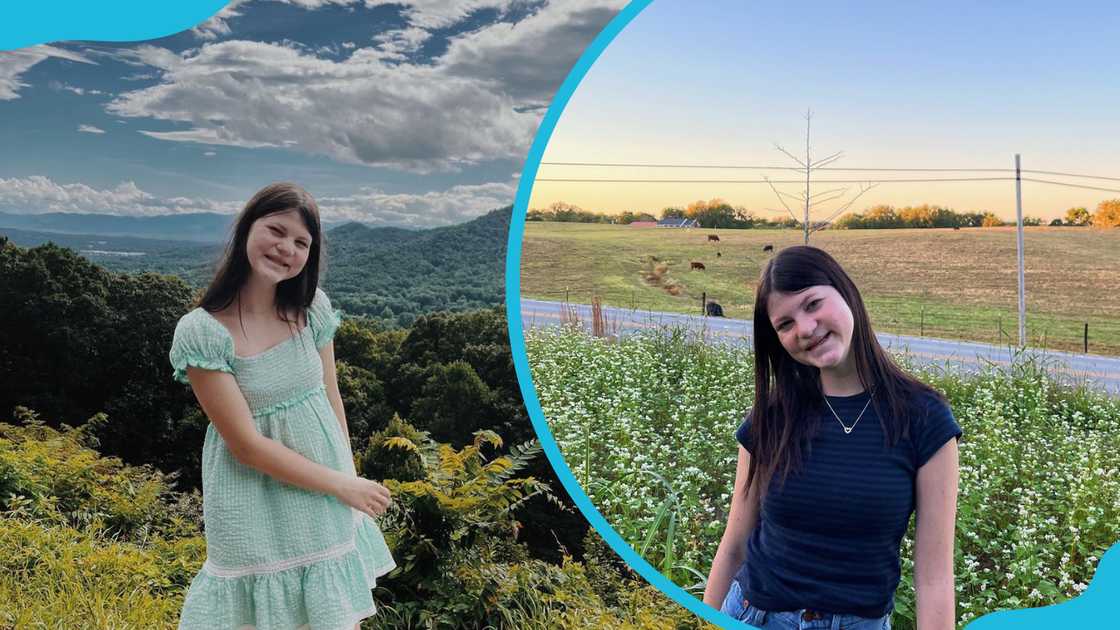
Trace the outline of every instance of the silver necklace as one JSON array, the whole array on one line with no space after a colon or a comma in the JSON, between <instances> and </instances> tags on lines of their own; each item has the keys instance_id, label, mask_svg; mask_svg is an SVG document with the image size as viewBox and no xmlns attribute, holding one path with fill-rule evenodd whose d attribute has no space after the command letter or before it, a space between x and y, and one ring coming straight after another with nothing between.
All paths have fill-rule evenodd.
<instances>
[{"instance_id":1,"label":"silver necklace","mask_svg":"<svg viewBox=\"0 0 1120 630\"><path fill-rule=\"evenodd\" d=\"M845 434L850 434L864 414L870 403L873 396L873 393L869 398L863 409L857 417L851 427L846 426L832 407L826 395L824 397L825 401L835 418L841 425Z\"/></svg>"}]
</instances>

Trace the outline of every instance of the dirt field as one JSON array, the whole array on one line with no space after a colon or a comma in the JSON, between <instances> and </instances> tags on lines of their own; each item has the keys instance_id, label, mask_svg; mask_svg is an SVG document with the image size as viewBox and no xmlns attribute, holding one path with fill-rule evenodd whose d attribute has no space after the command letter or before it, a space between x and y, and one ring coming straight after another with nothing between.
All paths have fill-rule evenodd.
<instances>
[{"instance_id":1,"label":"dirt field","mask_svg":"<svg viewBox=\"0 0 1120 630\"><path fill-rule=\"evenodd\" d=\"M606 304L644 309L700 313L702 295L721 304L727 317L750 318L758 275L772 253L762 251L766 244L778 249L803 243L802 232L791 230L723 230L644 228L591 224L527 222L521 264L522 295L532 298L586 302L597 292ZM874 230L827 230L812 234L810 244L826 249L844 266L859 287L878 331L1006 343L1017 340L1016 229L1002 228ZM1025 268L1029 345L1082 352L1085 327L1088 323L1090 353L1120 356L1120 230L1097 230L1089 228L1030 227L1025 230ZM704 264L704 270L690 269L692 261ZM708 234L718 235L719 242L708 241Z\"/></svg>"}]
</instances>

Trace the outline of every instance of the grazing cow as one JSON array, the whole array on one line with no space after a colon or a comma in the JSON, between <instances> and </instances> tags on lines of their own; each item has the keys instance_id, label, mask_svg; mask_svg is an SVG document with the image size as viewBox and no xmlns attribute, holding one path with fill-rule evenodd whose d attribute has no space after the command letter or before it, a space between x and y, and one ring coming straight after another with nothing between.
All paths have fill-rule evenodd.
<instances>
[{"instance_id":1,"label":"grazing cow","mask_svg":"<svg viewBox=\"0 0 1120 630\"><path fill-rule=\"evenodd\" d=\"M719 242L720 240L719 236L715 234L708 234L707 238L709 242Z\"/></svg>"},{"instance_id":2,"label":"grazing cow","mask_svg":"<svg viewBox=\"0 0 1120 630\"><path fill-rule=\"evenodd\" d=\"M718 259L718 257L721 257L721 254L718 250L716 254Z\"/></svg>"},{"instance_id":3,"label":"grazing cow","mask_svg":"<svg viewBox=\"0 0 1120 630\"><path fill-rule=\"evenodd\" d=\"M774 248L772 244L768 244L763 247L763 252L771 252L775 249Z\"/></svg>"},{"instance_id":4,"label":"grazing cow","mask_svg":"<svg viewBox=\"0 0 1120 630\"><path fill-rule=\"evenodd\" d=\"M690 270L704 270L706 269L705 265L701 262L695 261L690 261Z\"/></svg>"},{"instance_id":5,"label":"grazing cow","mask_svg":"<svg viewBox=\"0 0 1120 630\"><path fill-rule=\"evenodd\" d=\"M708 302L706 305L706 312L708 316L717 317L724 317L724 314L722 308L718 303L712 302Z\"/></svg>"}]
</instances>

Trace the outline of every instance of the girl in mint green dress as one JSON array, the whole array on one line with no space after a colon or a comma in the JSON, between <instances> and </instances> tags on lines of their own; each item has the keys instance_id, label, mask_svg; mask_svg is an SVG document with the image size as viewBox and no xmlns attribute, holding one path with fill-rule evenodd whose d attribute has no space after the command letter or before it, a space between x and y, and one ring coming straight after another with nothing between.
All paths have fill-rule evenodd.
<instances>
[{"instance_id":1,"label":"girl in mint green dress","mask_svg":"<svg viewBox=\"0 0 1120 630\"><path fill-rule=\"evenodd\" d=\"M179 628L183 630L350 630L376 612L370 589L396 565L374 519L389 506L389 492L378 483L357 476L336 379L332 338L340 322L324 292L317 288L321 234L318 211L313 198L296 185L273 184L259 191L242 211L218 273L197 308L179 319L169 356L178 380L190 384L210 421L203 446L202 473L207 558L185 597Z\"/></svg>"}]
</instances>

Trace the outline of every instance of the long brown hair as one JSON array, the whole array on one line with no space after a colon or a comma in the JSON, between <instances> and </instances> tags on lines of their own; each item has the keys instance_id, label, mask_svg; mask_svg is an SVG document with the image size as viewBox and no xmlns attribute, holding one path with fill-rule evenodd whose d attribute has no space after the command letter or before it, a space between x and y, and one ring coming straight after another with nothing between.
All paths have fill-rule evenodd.
<instances>
[{"instance_id":1,"label":"long brown hair","mask_svg":"<svg viewBox=\"0 0 1120 630\"><path fill-rule=\"evenodd\" d=\"M870 325L870 320L857 287L835 259L821 249L807 246L785 248L771 259L761 274L754 305L754 347L756 375L754 405L749 415L752 452L748 475L748 487L757 474L762 483L759 496L764 495L771 479L778 473L782 480L799 467L817 424L810 421L823 411L824 401L819 368L802 364L793 359L781 344L770 320L767 303L772 292L796 293L813 286L826 285L833 287L847 303L853 315L853 330L850 348L860 382L873 396L873 404L884 430L887 446L909 436L910 417L923 412L918 397L922 392L941 398L940 394L927 385L908 375L882 349Z\"/></svg>"},{"instance_id":2,"label":"long brown hair","mask_svg":"<svg viewBox=\"0 0 1120 630\"><path fill-rule=\"evenodd\" d=\"M311 236L307 261L299 274L278 284L276 290L276 307L278 316L291 324L288 313L297 312L297 321L302 321L315 295L318 284L322 246L322 232L317 204L310 194L298 185L287 182L277 182L264 187L251 198L238 216L217 273L200 300L199 306L211 313L223 310L231 304L250 275L251 269L247 256L246 247L249 231L254 221L272 214L297 210Z\"/></svg>"}]
</instances>

